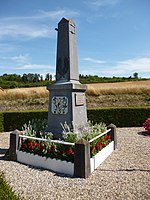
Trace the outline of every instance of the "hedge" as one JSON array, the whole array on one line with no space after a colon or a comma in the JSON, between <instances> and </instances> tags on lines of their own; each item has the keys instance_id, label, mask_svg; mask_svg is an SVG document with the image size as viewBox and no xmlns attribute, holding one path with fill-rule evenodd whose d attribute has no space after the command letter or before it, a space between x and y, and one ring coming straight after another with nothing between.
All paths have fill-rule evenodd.
<instances>
[{"instance_id":1,"label":"hedge","mask_svg":"<svg viewBox=\"0 0 150 200\"><path fill-rule=\"evenodd\" d=\"M25 111L21 112L3 112L3 123L4 131L9 131L17 129L20 130L22 129L23 124L27 123L33 119L37 118L38 119L47 119L48 113L47 111Z\"/></svg>"},{"instance_id":2,"label":"hedge","mask_svg":"<svg viewBox=\"0 0 150 200\"><path fill-rule=\"evenodd\" d=\"M138 127L142 126L145 121L149 116L150 118L150 107L143 107L133 108L129 107L131 108L96 108L88 109L87 111L88 119L94 123L105 122L107 125L111 123L115 124L118 127ZM1 112L0 115L0 132L5 131L11 131L17 129L21 130L23 124L28 123L30 119L31 120L36 118L41 119L47 119L48 115L48 111L25 111L21 112Z\"/></svg>"},{"instance_id":3,"label":"hedge","mask_svg":"<svg viewBox=\"0 0 150 200\"><path fill-rule=\"evenodd\" d=\"M129 108L109 108L99 109L101 108L89 109L87 111L88 115L88 119L92 121L94 123L104 122L108 125L111 123L115 124L118 127L138 127L143 126L143 124L148 117L150 117L150 107L140 107L134 108L136 107L131 108L131 107Z\"/></svg>"},{"instance_id":4,"label":"hedge","mask_svg":"<svg viewBox=\"0 0 150 200\"><path fill-rule=\"evenodd\" d=\"M0 132L3 132L4 130L4 126L3 117L3 113L0 112Z\"/></svg>"}]
</instances>

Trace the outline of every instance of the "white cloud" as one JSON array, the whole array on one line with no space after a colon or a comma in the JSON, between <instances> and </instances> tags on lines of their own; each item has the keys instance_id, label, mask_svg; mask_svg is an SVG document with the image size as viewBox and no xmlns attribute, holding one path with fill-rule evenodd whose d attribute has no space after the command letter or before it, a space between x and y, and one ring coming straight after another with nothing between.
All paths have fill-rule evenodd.
<instances>
[{"instance_id":1,"label":"white cloud","mask_svg":"<svg viewBox=\"0 0 150 200\"><path fill-rule=\"evenodd\" d=\"M54 11L47 11L39 10L40 15L41 13L41 18L49 18L57 20L61 19L63 16L68 17L74 17L79 16L79 13L77 11L73 11L64 9L60 10Z\"/></svg>"},{"instance_id":2,"label":"white cloud","mask_svg":"<svg viewBox=\"0 0 150 200\"><path fill-rule=\"evenodd\" d=\"M138 76L146 77L150 77L150 57L142 57L140 58L133 58L121 61L111 62L105 62L104 65L99 65L85 66L80 67L80 73L85 74L97 75L102 76L132 76L134 72L136 72L140 75Z\"/></svg>"},{"instance_id":3,"label":"white cloud","mask_svg":"<svg viewBox=\"0 0 150 200\"><path fill-rule=\"evenodd\" d=\"M0 25L0 39L2 39L6 37L14 37L18 39L21 38L31 39L32 38L43 37L47 38L48 37L54 37L55 34L54 27L51 28L50 25L51 23L51 27L54 22L54 20L56 20L60 19L65 16L65 17L69 16L72 17L77 16L80 14L78 12L74 11L67 10L65 9L61 9L63 10L51 11L47 11L39 10L35 15L27 16L20 16L1 18Z\"/></svg>"},{"instance_id":4,"label":"white cloud","mask_svg":"<svg viewBox=\"0 0 150 200\"><path fill-rule=\"evenodd\" d=\"M102 64L107 63L105 61L91 58L89 57L85 57L87 58L83 58L82 60L92 62L93 63Z\"/></svg>"},{"instance_id":5,"label":"white cloud","mask_svg":"<svg viewBox=\"0 0 150 200\"><path fill-rule=\"evenodd\" d=\"M117 68L121 68L125 70L127 70L139 72L149 72L150 74L150 58L148 57L145 57L141 58L136 58L130 59L123 61L118 62Z\"/></svg>"},{"instance_id":6,"label":"white cloud","mask_svg":"<svg viewBox=\"0 0 150 200\"><path fill-rule=\"evenodd\" d=\"M15 69L20 70L30 70L28 69L33 70L37 70L41 69L42 71L45 70L52 69L50 70L55 69L55 67L50 65L38 64L26 64L24 65L20 65L22 66L15 67Z\"/></svg>"},{"instance_id":7,"label":"white cloud","mask_svg":"<svg viewBox=\"0 0 150 200\"><path fill-rule=\"evenodd\" d=\"M113 6L117 4L119 4L117 3L121 0L86 0L85 3L86 4L91 8L98 10L96 9L103 7L108 7Z\"/></svg>"},{"instance_id":8,"label":"white cloud","mask_svg":"<svg viewBox=\"0 0 150 200\"><path fill-rule=\"evenodd\" d=\"M118 3L119 0L92 0L90 1L92 5L100 7L107 6L112 6Z\"/></svg>"},{"instance_id":9,"label":"white cloud","mask_svg":"<svg viewBox=\"0 0 150 200\"><path fill-rule=\"evenodd\" d=\"M27 54L23 55L21 54L17 56L7 57L2 57L1 59L5 60L10 61L10 60L15 62L19 64L21 64L28 63L30 60L30 56Z\"/></svg>"},{"instance_id":10,"label":"white cloud","mask_svg":"<svg viewBox=\"0 0 150 200\"><path fill-rule=\"evenodd\" d=\"M0 43L0 52L2 53L6 53L16 50L16 45L5 43Z\"/></svg>"},{"instance_id":11,"label":"white cloud","mask_svg":"<svg viewBox=\"0 0 150 200\"><path fill-rule=\"evenodd\" d=\"M24 38L23 37L31 39L30 38L44 37L48 37L52 36L52 32L48 26L39 24L39 25L30 24L26 23L24 23L17 21L19 22L13 22L15 23L10 22L6 24L1 22L0 25L0 39L2 39L6 37L14 37L18 39L19 39L18 37Z\"/></svg>"}]
</instances>

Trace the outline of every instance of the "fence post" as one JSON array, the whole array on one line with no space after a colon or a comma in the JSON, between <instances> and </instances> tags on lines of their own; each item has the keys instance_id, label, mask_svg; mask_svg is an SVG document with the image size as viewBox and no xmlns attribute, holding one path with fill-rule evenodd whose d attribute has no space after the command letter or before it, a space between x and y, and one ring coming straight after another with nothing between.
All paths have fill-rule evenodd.
<instances>
[{"instance_id":1,"label":"fence post","mask_svg":"<svg viewBox=\"0 0 150 200\"><path fill-rule=\"evenodd\" d=\"M89 177L91 173L90 164L90 146L89 142L83 139L79 140L76 144L75 142L75 146L74 163L74 176L76 177L83 178L87 178Z\"/></svg>"},{"instance_id":2,"label":"fence post","mask_svg":"<svg viewBox=\"0 0 150 200\"><path fill-rule=\"evenodd\" d=\"M115 125L111 123L111 124L107 126L107 129L111 129L111 136L110 134L111 138L111 141L114 141L114 151L117 147L117 139L116 130L116 126Z\"/></svg>"},{"instance_id":3,"label":"fence post","mask_svg":"<svg viewBox=\"0 0 150 200\"><path fill-rule=\"evenodd\" d=\"M13 161L17 161L17 156L16 152L18 147L19 139L19 137L20 131L16 130L14 132L10 133L10 145L9 149L8 154L9 159Z\"/></svg>"}]
</instances>

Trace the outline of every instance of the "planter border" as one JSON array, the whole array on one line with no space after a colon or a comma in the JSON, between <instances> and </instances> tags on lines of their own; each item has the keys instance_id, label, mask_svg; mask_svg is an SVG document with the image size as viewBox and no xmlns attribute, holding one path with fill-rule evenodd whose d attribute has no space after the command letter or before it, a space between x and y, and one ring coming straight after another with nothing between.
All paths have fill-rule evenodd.
<instances>
[{"instance_id":1,"label":"planter border","mask_svg":"<svg viewBox=\"0 0 150 200\"><path fill-rule=\"evenodd\" d=\"M72 176L74 175L74 164L70 162L58 160L44 157L41 156L28 153L17 150L17 161L21 163L23 163L29 165L33 165L31 166L47 169L52 170L52 171L61 173L68 174Z\"/></svg>"},{"instance_id":2,"label":"planter border","mask_svg":"<svg viewBox=\"0 0 150 200\"><path fill-rule=\"evenodd\" d=\"M90 158L90 142L86 141L87 140L82 139L76 143L75 144L74 159L74 163L44 157L24 152L22 152L18 150L19 144L20 131L16 130L10 134L10 146L6 156L11 160L16 161L22 162L22 163L51 170L56 172L73 175L80 178L85 178L89 177L92 172L112 153L112 151L116 149L117 145L116 130L116 126L112 124L111 124L106 128L110 129L101 135L103 135L109 131L110 133L111 142L99 152L92 158ZM65 144L65 142L60 142ZM42 140L40 139L38 138L38 140ZM42 160L42 165L41 163Z\"/></svg>"},{"instance_id":3,"label":"planter border","mask_svg":"<svg viewBox=\"0 0 150 200\"><path fill-rule=\"evenodd\" d=\"M91 158L90 157L91 172L91 173L104 161L106 160L104 159L108 159L107 158L114 150L114 141L111 142L104 148L100 151L94 156Z\"/></svg>"},{"instance_id":4,"label":"planter border","mask_svg":"<svg viewBox=\"0 0 150 200\"><path fill-rule=\"evenodd\" d=\"M51 170L55 172L67 174L73 176L74 174L74 163L69 162L55 159L48 158L37 155L32 154L25 152L24 152L17 150L17 161L28 165L32 165L32 166L46 169ZM113 141L110 143L104 148L91 158L90 159L90 166L91 174L106 158L112 153L114 149L114 141Z\"/></svg>"}]
</instances>

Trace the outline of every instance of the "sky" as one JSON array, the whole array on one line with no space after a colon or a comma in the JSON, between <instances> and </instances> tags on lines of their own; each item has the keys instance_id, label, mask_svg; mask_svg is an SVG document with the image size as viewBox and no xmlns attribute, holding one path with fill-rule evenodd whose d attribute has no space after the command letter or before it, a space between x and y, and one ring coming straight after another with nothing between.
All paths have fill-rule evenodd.
<instances>
[{"instance_id":1,"label":"sky","mask_svg":"<svg viewBox=\"0 0 150 200\"><path fill-rule=\"evenodd\" d=\"M76 30L78 57L79 74L90 75L95 75L109 77L117 76L118 77L126 77L133 76L134 71L138 73L139 77L146 78L150 78L150 0L0 0L0 75L5 73L10 74L38 73L42 75L49 73L55 75L56 65L57 32L55 30L59 22L63 17L72 19L76 25Z\"/></svg>"}]
</instances>

